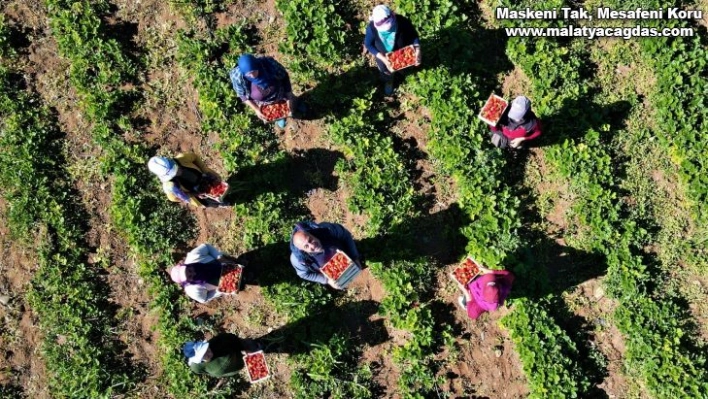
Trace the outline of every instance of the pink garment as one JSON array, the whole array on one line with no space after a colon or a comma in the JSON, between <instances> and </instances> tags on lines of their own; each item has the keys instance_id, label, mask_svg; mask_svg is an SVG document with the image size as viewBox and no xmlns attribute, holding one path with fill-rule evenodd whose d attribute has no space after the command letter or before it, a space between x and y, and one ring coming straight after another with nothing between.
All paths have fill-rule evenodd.
<instances>
[{"instance_id":1,"label":"pink garment","mask_svg":"<svg viewBox=\"0 0 708 399\"><path fill-rule=\"evenodd\" d=\"M514 276L510 271L504 270L495 270L491 273L480 276L468 284L468 289L473 299L467 302L467 311L470 318L475 319L479 317L482 313L495 310L504 303L504 301L509 295L514 278Z\"/></svg>"}]
</instances>

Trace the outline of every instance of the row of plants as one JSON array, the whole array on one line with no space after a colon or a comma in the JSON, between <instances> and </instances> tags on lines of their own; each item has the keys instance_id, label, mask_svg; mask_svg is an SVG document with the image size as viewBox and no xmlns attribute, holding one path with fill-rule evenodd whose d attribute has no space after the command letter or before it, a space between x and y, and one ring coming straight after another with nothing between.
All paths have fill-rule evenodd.
<instances>
[{"instance_id":1,"label":"row of plants","mask_svg":"<svg viewBox=\"0 0 708 399\"><path fill-rule=\"evenodd\" d=\"M461 230L468 241L467 252L489 267L496 268L503 266L511 267L517 275L531 286L546 284L545 274L532 270L514 255L522 246L523 242L519 235L520 217L517 213L519 203L511 188L505 184L500 172L506 168L506 162L499 152L486 147L486 127L474 122L474 109L478 109L484 97L472 90L475 86L470 76L452 77L443 69L420 72L411 86L415 94L423 99L432 115L429 149L430 155L440 160L445 172L455 178L459 198L458 203L471 222ZM527 377L531 383L532 397L575 397L589 387L589 381L574 356L577 350L572 340L553 318L545 314L544 303L521 302L505 319L503 323L509 330L519 353ZM460 110L468 110L462 113L466 124L460 123ZM544 345L551 337L554 345ZM553 381L565 381L558 385ZM534 317L541 314L546 317Z\"/></svg>"},{"instance_id":2,"label":"row of plants","mask_svg":"<svg viewBox=\"0 0 708 399\"><path fill-rule=\"evenodd\" d=\"M701 351L687 333L690 329L691 321L679 298L664 297L656 285L658 271L653 266L656 261L642 249L652 242L652 235L647 232L652 222L634 218L630 203L620 200L616 171L618 167L617 154L612 153L609 146L608 133L631 134L627 131L613 127L607 112L598 112L602 109L587 92L592 81L587 79L567 80L567 59L574 59L572 64L585 64L587 59L585 44L574 41L565 46L545 39L527 40L518 39L509 49L510 55L530 77L540 68L557 74L558 79L565 79L562 88L548 86L546 79L532 79L534 97L539 102L549 104L548 108L538 110L542 118L553 119L553 130L548 133L561 139L563 144L549 148L545 153L547 161L554 167L556 172L568 181L576 196L572 216L586 231L578 243L605 255L608 267L606 285L608 293L619 302L614 318L614 323L624 335L626 342L625 362L627 373L638 378L650 393L657 397L700 397L706 395L706 363ZM545 49L545 56L539 57L539 48ZM559 97L570 100L558 103L554 100ZM579 108L595 110L597 112L581 112Z\"/></svg>"},{"instance_id":3,"label":"row of plants","mask_svg":"<svg viewBox=\"0 0 708 399\"><path fill-rule=\"evenodd\" d=\"M63 135L53 114L42 102L40 98L21 87L23 83L20 75L4 65L0 67L0 118L2 124L0 164L4 171L0 177L3 198L8 204L8 220L13 236L35 246L38 262L28 294L28 303L37 316L43 336L41 355L49 372L48 385L52 396L59 398L106 398L130 390L136 383L137 366L131 373L126 366L122 347L112 330L117 324L109 303L107 285L102 275L104 271L99 264L91 263L87 257L89 250L85 241L86 227L84 221L86 212L81 206L72 181L65 179L69 175L63 148Z\"/></svg>"},{"instance_id":4,"label":"row of plants","mask_svg":"<svg viewBox=\"0 0 708 399\"><path fill-rule=\"evenodd\" d=\"M265 296L286 319L289 325L297 325L319 313L324 316L305 328L310 334L295 327L284 339L291 343L303 341L305 355L290 356L294 371L291 380L291 387L296 397L312 397L320 394L334 397L371 398L370 384L371 374L367 367L357 368L357 354L361 349L333 326L343 326L342 319L335 322L323 320L341 313L335 304L335 296L323 286L301 281L287 264L287 239L294 223L310 217L301 204L302 198L284 188L289 186L287 166L293 156L281 150L271 125L264 124L243 106L231 87L228 77L229 69L234 66L239 55L251 49L245 25L234 25L209 32L179 32L179 59L181 67L194 78L193 84L199 91L203 130L219 134L221 141L218 147L227 171L232 174L231 182L239 187L243 194L236 193L233 198L235 214L239 217L241 246L254 266L273 265L258 276ZM303 334L302 340L293 339L298 334ZM219 112L208 112L216 108Z\"/></svg>"},{"instance_id":5,"label":"row of plants","mask_svg":"<svg viewBox=\"0 0 708 399\"><path fill-rule=\"evenodd\" d=\"M708 146L708 140L705 136L707 112L703 77L708 73L708 61L705 56L706 36L699 33L706 31L697 22L689 20L676 20L672 21L660 21L663 27L689 27L695 29L696 35L692 37L659 38L655 40L638 40L642 51L643 63L656 71L656 89L650 94L650 100L655 106L657 114L654 120L657 126L651 131L667 149L671 160L677 167L686 187L686 193L692 201L694 223L704 229L708 227L708 181L706 177L708 169L704 154ZM696 254L688 259L704 274L707 270L705 240L699 239L685 242L686 254ZM671 6L682 7L682 3L676 2ZM657 2L649 2L648 6L657 6ZM666 3L659 6L667 7Z\"/></svg>"},{"instance_id":6,"label":"row of plants","mask_svg":"<svg viewBox=\"0 0 708 399\"><path fill-rule=\"evenodd\" d=\"M441 366L435 355L442 346L452 346L454 339L451 326L439 324L433 313L435 302L430 300L438 270L430 266L428 259L423 258L410 261L396 261L388 263L371 262L372 271L381 281L387 293L381 304L381 313L386 316L391 327L408 332L408 338L402 345L392 347L392 359L399 367L401 375L398 383L399 391L405 398L423 398L433 394L442 381L443 377L436 375Z\"/></svg>"},{"instance_id":7,"label":"row of plants","mask_svg":"<svg viewBox=\"0 0 708 399\"><path fill-rule=\"evenodd\" d=\"M133 104L135 96L132 91L123 89L125 83L137 80L138 67L125 52L118 41L108 36L103 18L109 9L108 2L83 2L47 0L51 27L61 53L72 63L68 74L80 101L80 107L92 125L92 132L95 148L101 151L101 173L104 178L112 177L112 201L109 209L112 221L125 238L135 259L138 273L148 284L149 291L155 298L150 306L159 316L158 328L159 336L158 343L167 390L176 397L189 397L194 394L207 392L206 380L192 377L190 371L182 365L183 359L179 350L187 334L193 334L195 327L190 320L178 317L186 308L186 301L174 285L168 282L165 267L173 261L170 255L172 248L187 241L193 230L189 224L191 217L177 207L168 205L158 187L152 187L143 183L152 180L145 165L150 153L143 146L125 143L123 135L133 130L130 115L131 109L125 104Z\"/></svg>"},{"instance_id":8,"label":"row of plants","mask_svg":"<svg viewBox=\"0 0 708 399\"><path fill-rule=\"evenodd\" d=\"M475 64L477 55L465 51L463 43L469 37L466 13L447 1L435 13L447 11L453 15L443 15L437 20L420 20L422 35L432 44L426 54L442 61L444 65L417 73L410 87L432 115L431 129L429 135L428 152L441 163L442 172L454 178L457 187L460 207L471 222L461 230L467 240L467 252L489 267L496 268L503 266L510 268L530 287L548 285L546 274L530 268L527 260L517 259L516 253L526 244L519 234L521 218L517 211L520 206L517 193L508 185L509 173L513 168L501 153L487 145L487 127L475 119L475 111L481 106L487 95L483 90L493 90L483 75L471 75L470 69L485 69ZM501 322L510 331L530 383L531 397L577 397L586 393L592 383L577 359L578 351L574 342L547 310L551 306L548 300L536 301L525 299L514 301L513 311ZM396 4L403 9L418 10L413 16L428 15L419 9L423 5L399 0ZM532 290L524 290L535 295L541 295ZM455 49L451 54L445 49ZM470 5L459 5L465 9Z\"/></svg>"},{"instance_id":9,"label":"row of plants","mask_svg":"<svg viewBox=\"0 0 708 399\"><path fill-rule=\"evenodd\" d=\"M341 150L346 158L337 164L337 170L349 195L347 201L351 211L368 215L367 232L371 235L384 232L391 227L399 225L415 215L414 207L416 200L416 194L411 181L408 163L394 147L394 142L392 137L381 132L381 125L384 120L384 112L377 112L371 99L373 95L373 89L368 94L353 100L353 105L348 114L331 122L328 129L329 137Z\"/></svg>"},{"instance_id":10,"label":"row of plants","mask_svg":"<svg viewBox=\"0 0 708 399\"><path fill-rule=\"evenodd\" d=\"M348 39L347 32L352 29L345 21L342 15L347 7L339 2L328 0L306 0L295 2L283 0L276 0L276 6L283 15L286 27L286 38L279 46L280 51L290 57L288 67L291 72L312 78L322 78L328 69L332 69L343 61L346 55L351 53L352 49L347 49Z\"/></svg>"}]
</instances>

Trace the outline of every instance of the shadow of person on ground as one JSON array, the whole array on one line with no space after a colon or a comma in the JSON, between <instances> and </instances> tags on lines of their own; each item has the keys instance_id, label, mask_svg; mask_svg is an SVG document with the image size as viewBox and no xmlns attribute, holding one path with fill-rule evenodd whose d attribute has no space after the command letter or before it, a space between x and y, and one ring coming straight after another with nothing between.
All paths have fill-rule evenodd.
<instances>
[{"instance_id":1,"label":"shadow of person on ground","mask_svg":"<svg viewBox=\"0 0 708 399\"><path fill-rule=\"evenodd\" d=\"M606 259L603 254L575 249L567 246L559 239L554 239L540 234L541 238L532 246L522 249L508 259L504 263L516 276L509 298L527 298L534 302L541 301L550 301L546 308L551 316L576 344L579 355L578 364L593 384L582 396L596 398L608 398L607 392L595 385L602 382L609 372L606 366L607 359L594 347L596 326L595 321L570 311L560 294L570 292L579 285L605 275L607 271Z\"/></svg>"},{"instance_id":2,"label":"shadow of person on ground","mask_svg":"<svg viewBox=\"0 0 708 399\"><path fill-rule=\"evenodd\" d=\"M355 100L361 98L376 86L377 82L376 75L371 73L361 60L358 60L356 66L343 73L336 75L330 75L317 83L315 87L302 93L299 98L307 105L307 112L298 118L304 120L316 120L331 117L338 119L347 115L354 106Z\"/></svg>"},{"instance_id":3,"label":"shadow of person on ground","mask_svg":"<svg viewBox=\"0 0 708 399\"><path fill-rule=\"evenodd\" d=\"M529 146L536 147L544 147L561 143L566 139L578 139L591 130L599 131L603 137L609 138L614 131L625 128L627 118L633 106L627 101L618 101L605 105L601 105L594 102L592 92L575 99L566 99L558 112L541 120L543 134L534 142L529 142Z\"/></svg>"},{"instance_id":4,"label":"shadow of person on ground","mask_svg":"<svg viewBox=\"0 0 708 399\"><path fill-rule=\"evenodd\" d=\"M295 196L301 196L317 188L323 188L334 192L338 185L338 178L333 173L337 161L343 158L342 152L317 148L305 150L298 150L274 162L241 168L237 173L226 178L230 188L224 200L234 203L246 203L254 200L263 193L270 192L285 192Z\"/></svg>"},{"instance_id":5,"label":"shadow of person on ground","mask_svg":"<svg viewBox=\"0 0 708 399\"><path fill-rule=\"evenodd\" d=\"M296 321L287 324L259 337L240 337L245 352L250 353L263 349L267 360L270 353L280 353L292 356L305 355L318 348L329 348L337 358L338 366L333 372L341 374L337 377L345 379L351 378L351 372L357 369L362 349L366 346L373 347L387 342L390 338L383 319L370 320L373 315L378 312L380 304L374 301L367 300L355 302L349 302L339 306L331 304ZM247 382L240 374L223 380L235 391L243 392L249 388ZM378 392L383 388L373 381L372 390ZM346 349L342 351L335 346L345 340ZM333 340L338 337L341 341Z\"/></svg>"},{"instance_id":6,"label":"shadow of person on ground","mask_svg":"<svg viewBox=\"0 0 708 399\"><path fill-rule=\"evenodd\" d=\"M446 264L458 261L464 253L467 240L460 230L471 223L469 216L461 210L458 204L454 203L446 209L436 213L419 216L393 228L390 233L363 239L357 242L357 247L366 261L387 262L398 260L413 260L423 257L433 258L438 264Z\"/></svg>"},{"instance_id":7,"label":"shadow of person on ground","mask_svg":"<svg viewBox=\"0 0 708 399\"><path fill-rule=\"evenodd\" d=\"M342 334L349 342L349 347L376 346L389 340L389 335L382 318L371 322L370 317L378 312L380 304L374 301L366 300L357 302L350 302L340 306L329 306L306 317L276 329L265 335L258 337L254 341L260 344L266 353L286 353L292 355L307 353L319 345L326 345L335 334Z\"/></svg>"}]
</instances>

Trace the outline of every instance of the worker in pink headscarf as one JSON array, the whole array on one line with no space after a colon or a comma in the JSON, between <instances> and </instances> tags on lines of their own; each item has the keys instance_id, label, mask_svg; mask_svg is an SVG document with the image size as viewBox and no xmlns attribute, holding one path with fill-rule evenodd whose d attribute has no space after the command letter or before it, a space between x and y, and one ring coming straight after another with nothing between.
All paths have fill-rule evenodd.
<instances>
[{"instance_id":1,"label":"worker in pink headscarf","mask_svg":"<svg viewBox=\"0 0 708 399\"><path fill-rule=\"evenodd\" d=\"M458 303L467 313L470 318L476 319L485 312L495 310L504 303L510 292L514 278L514 276L510 271L504 270L492 270L484 268L480 266L481 275L476 278L465 287L461 284L457 283L464 295L458 297Z\"/></svg>"}]
</instances>

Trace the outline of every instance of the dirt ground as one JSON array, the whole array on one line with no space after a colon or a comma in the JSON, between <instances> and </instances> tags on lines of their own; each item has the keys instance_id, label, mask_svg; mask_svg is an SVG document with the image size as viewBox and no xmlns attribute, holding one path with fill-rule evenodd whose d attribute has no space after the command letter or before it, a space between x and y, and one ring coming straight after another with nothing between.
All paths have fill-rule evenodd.
<instances>
[{"instance_id":1,"label":"dirt ground","mask_svg":"<svg viewBox=\"0 0 708 399\"><path fill-rule=\"evenodd\" d=\"M123 240L116 235L107 212L111 199L107 182L99 180L92 167L100 150L92 147L87 123L74 107L76 100L68 82L66 61L57 55L57 47L50 34L43 4L39 1L9 1L2 4L7 22L27 30L30 42L21 57L29 81L47 104L56 109L59 122L66 135L66 146L72 158L71 170L89 214L88 245L96 251L91 255L95 262L109 262L111 301L119 306L119 335L136 361L147 366L149 376L139 391L146 397L159 397L156 379L161 373L154 327L157 321L149 309L150 297ZM446 383L439 388L455 397L524 398L529 391L517 354L507 332L499 327L498 320L507 313L505 309L476 321L469 320L463 310L457 309L454 322L460 325L463 332L457 339L459 353L440 353ZM9 303L0 305L0 316L4 321L0 337L0 384L19 385L31 398L46 398L46 371L38 351L43 338L32 312L22 299L37 262L29 246L12 241L0 218L0 296L10 296ZM163 67L157 65L147 72L143 86L148 97L140 112L150 122L141 136L145 143L169 154L192 150L215 162L211 166L223 175L224 169L214 145L220 138L200 133L197 91L175 66ZM283 321L263 297L259 287L250 286L236 297L223 298L207 305L193 304L193 317L222 316L223 329L255 338L283 325ZM117 20L134 24L137 30L135 41L150 51L163 50L168 57L175 53L171 34L188 25L168 2L153 0L115 1ZM346 206L347 193L340 189L335 191L318 188L308 194L307 206L317 221L338 221L353 231L360 231L367 221L364 216L351 213ZM283 22L272 0L238 2L227 11L216 15L217 26L226 26L250 15L258 29L278 32ZM280 133L281 147L288 152L318 148L332 149L322 121L297 121ZM599 348L608 357L610 375L601 386L611 398L622 398L626 383L620 369L623 344L619 333L611 328L595 336ZM455 188L453 182L438 178L430 160L420 158L416 165L419 171L416 182L420 192L433 197L431 213L443 212L454 200ZM385 388L384 397L395 398L398 373L388 354L392 346L406 335L389 327L390 341L364 350L361 362L375 362L381 365L374 379ZM231 209L194 210L198 222L199 236L192 244L229 241L224 232L236 219ZM392 130L405 142L413 143L421 151L426 151L428 119L424 107L408 111ZM380 302L385 295L382 285L367 270L354 282L352 300ZM285 355L276 355L273 362L275 373L271 387L286 387L291 371ZM526 77L515 69L504 82L503 93L523 92L527 87ZM441 281L437 296L456 308L457 289L448 281ZM563 225L566 204L561 198L547 217L552 226ZM595 296L599 281L589 281L581 287L579 295L599 301ZM586 304L576 311L587 318L600 317L592 309L605 308L605 303ZM278 58L277 41L264 43L258 50ZM0 217L5 214L0 201Z\"/></svg>"}]
</instances>

